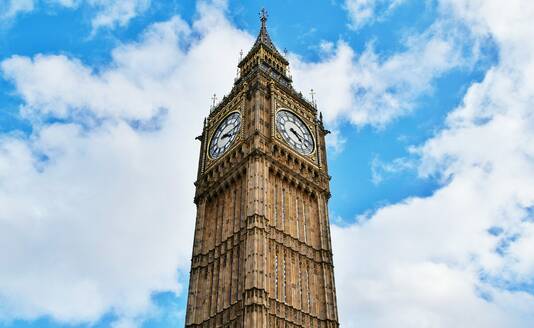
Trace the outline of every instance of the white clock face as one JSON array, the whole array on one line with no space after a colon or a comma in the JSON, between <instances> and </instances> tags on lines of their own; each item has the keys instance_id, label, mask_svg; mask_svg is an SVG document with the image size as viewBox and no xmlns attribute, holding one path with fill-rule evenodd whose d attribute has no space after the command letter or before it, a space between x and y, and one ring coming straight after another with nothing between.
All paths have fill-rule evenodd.
<instances>
[{"instance_id":1,"label":"white clock face","mask_svg":"<svg viewBox=\"0 0 534 328\"><path fill-rule=\"evenodd\" d=\"M209 154L211 158L216 159L226 152L235 139L240 129L241 120L239 112L234 112L226 117L219 125L216 130L211 139L209 149Z\"/></svg>"},{"instance_id":2,"label":"white clock face","mask_svg":"<svg viewBox=\"0 0 534 328\"><path fill-rule=\"evenodd\" d=\"M285 141L295 150L304 155L308 155L312 153L314 149L314 140L308 128L302 120L290 111L281 108L276 115L276 126Z\"/></svg>"}]
</instances>

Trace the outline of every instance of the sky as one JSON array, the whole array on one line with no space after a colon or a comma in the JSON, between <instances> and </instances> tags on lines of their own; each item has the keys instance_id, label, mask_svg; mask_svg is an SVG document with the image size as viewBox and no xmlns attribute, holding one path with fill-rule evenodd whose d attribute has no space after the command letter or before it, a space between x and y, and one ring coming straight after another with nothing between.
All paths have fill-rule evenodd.
<instances>
[{"instance_id":1,"label":"sky","mask_svg":"<svg viewBox=\"0 0 534 328\"><path fill-rule=\"evenodd\" d=\"M280 50L286 49L295 88L308 97L311 88L328 129L332 131L327 140L332 197L329 202L340 324L345 327L531 327L534 318L534 98L534 2L525 0L368 0L280 1L188 0L178 1L124 0L0 0L0 328L45 327L108 327L119 328L183 326L195 213L193 200L199 145L195 140L209 111L213 93L220 98L231 90L241 49L248 52L259 30L258 10L267 7L269 33Z\"/></svg>"}]
</instances>

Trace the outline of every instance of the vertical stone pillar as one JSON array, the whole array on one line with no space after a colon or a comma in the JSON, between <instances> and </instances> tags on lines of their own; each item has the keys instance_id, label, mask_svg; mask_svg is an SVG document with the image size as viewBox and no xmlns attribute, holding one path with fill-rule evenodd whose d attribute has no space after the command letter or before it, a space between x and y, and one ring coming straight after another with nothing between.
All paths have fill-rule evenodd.
<instances>
[{"instance_id":1,"label":"vertical stone pillar","mask_svg":"<svg viewBox=\"0 0 534 328\"><path fill-rule=\"evenodd\" d=\"M244 301L245 311L244 313L245 327L257 328L262 327L267 327L267 309L268 305L267 292L268 270L266 266L268 262L267 233L268 223L266 218L267 178L268 178L266 161L260 156L255 156L249 161L247 172L247 215L246 238L247 243L246 254L246 263Z\"/></svg>"}]
</instances>

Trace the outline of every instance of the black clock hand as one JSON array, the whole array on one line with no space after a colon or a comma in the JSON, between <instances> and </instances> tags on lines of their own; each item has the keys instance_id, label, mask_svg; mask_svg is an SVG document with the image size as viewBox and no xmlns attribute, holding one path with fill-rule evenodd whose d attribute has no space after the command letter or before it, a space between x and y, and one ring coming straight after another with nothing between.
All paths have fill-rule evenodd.
<instances>
[{"instance_id":1,"label":"black clock hand","mask_svg":"<svg viewBox=\"0 0 534 328\"><path fill-rule=\"evenodd\" d=\"M232 136L228 133L225 133L225 134L221 136L221 139L228 138Z\"/></svg>"},{"instance_id":2,"label":"black clock hand","mask_svg":"<svg viewBox=\"0 0 534 328\"><path fill-rule=\"evenodd\" d=\"M301 143L302 141L302 140L299 134L292 128L290 128L290 131L296 136L297 136L298 139Z\"/></svg>"}]
</instances>

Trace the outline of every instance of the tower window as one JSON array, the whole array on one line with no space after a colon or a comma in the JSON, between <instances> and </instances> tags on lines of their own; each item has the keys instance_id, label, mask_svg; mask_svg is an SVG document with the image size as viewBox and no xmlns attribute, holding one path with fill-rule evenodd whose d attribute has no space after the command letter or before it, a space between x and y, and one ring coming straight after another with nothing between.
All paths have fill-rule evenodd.
<instances>
[{"instance_id":1,"label":"tower window","mask_svg":"<svg viewBox=\"0 0 534 328\"><path fill-rule=\"evenodd\" d=\"M274 268L274 294L276 299L278 299L278 257L279 256L275 255Z\"/></svg>"},{"instance_id":2,"label":"tower window","mask_svg":"<svg viewBox=\"0 0 534 328\"><path fill-rule=\"evenodd\" d=\"M295 202L295 209L296 223L296 227L297 239L300 239L300 235L299 218L299 197L296 197Z\"/></svg>"},{"instance_id":3,"label":"tower window","mask_svg":"<svg viewBox=\"0 0 534 328\"><path fill-rule=\"evenodd\" d=\"M228 304L231 304L232 302L232 280L233 258L232 256L233 250L232 251L230 254L229 260L229 270L228 272L229 276L229 280L228 297Z\"/></svg>"},{"instance_id":4,"label":"tower window","mask_svg":"<svg viewBox=\"0 0 534 328\"><path fill-rule=\"evenodd\" d=\"M237 198L237 190L236 186L234 186L233 195L233 219L232 234L235 230L236 222L236 216Z\"/></svg>"},{"instance_id":5,"label":"tower window","mask_svg":"<svg viewBox=\"0 0 534 328\"><path fill-rule=\"evenodd\" d=\"M285 303L286 301L286 262L285 255L284 253L283 262L283 283L282 281L283 285L282 292L283 293L282 298Z\"/></svg>"},{"instance_id":6,"label":"tower window","mask_svg":"<svg viewBox=\"0 0 534 328\"><path fill-rule=\"evenodd\" d=\"M306 272L307 290L307 298L308 310L310 314L311 312L311 300L310 283L309 267L308 265Z\"/></svg>"},{"instance_id":7,"label":"tower window","mask_svg":"<svg viewBox=\"0 0 534 328\"><path fill-rule=\"evenodd\" d=\"M282 214L281 212L282 218L282 230L285 230L285 209L285 188L283 188L282 191Z\"/></svg>"},{"instance_id":8,"label":"tower window","mask_svg":"<svg viewBox=\"0 0 534 328\"><path fill-rule=\"evenodd\" d=\"M303 302L302 295L303 297L302 290L302 283L301 266L301 262L299 257L298 262L298 281L297 279L298 288L300 303L301 309L302 307Z\"/></svg>"},{"instance_id":9,"label":"tower window","mask_svg":"<svg viewBox=\"0 0 534 328\"><path fill-rule=\"evenodd\" d=\"M303 220L304 238L304 242L307 243L307 210L308 210L306 206L304 198L303 199Z\"/></svg>"},{"instance_id":10,"label":"tower window","mask_svg":"<svg viewBox=\"0 0 534 328\"><path fill-rule=\"evenodd\" d=\"M275 184L274 189L274 223L275 227L277 225L278 207L278 202L277 198L278 194L278 186L279 185Z\"/></svg>"}]
</instances>

